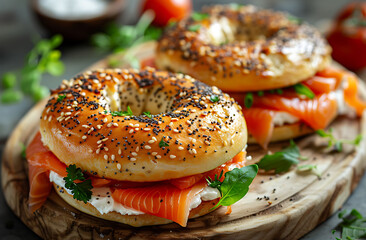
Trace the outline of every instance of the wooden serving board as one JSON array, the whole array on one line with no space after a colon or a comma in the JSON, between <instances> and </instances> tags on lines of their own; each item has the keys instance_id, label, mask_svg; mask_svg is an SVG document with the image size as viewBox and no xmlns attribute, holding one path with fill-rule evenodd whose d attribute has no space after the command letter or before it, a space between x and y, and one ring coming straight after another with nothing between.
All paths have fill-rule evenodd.
<instances>
[{"instance_id":1,"label":"wooden serving board","mask_svg":"<svg viewBox=\"0 0 366 240\"><path fill-rule=\"evenodd\" d=\"M53 191L44 206L32 215L28 210L28 196L29 190L27 176L27 167L26 160L21 157L22 143L27 144L38 129L40 115L46 101L38 104L22 119L9 138L3 154L2 167L2 186L7 203L14 212L27 226L44 239L193 239L201 238L210 239L298 239L321 223L341 207L357 185L366 168L365 150L366 146L366 137L357 149L346 145L342 153L326 151L327 142L314 134L301 138L296 141L303 156L310 158L300 164L317 164L319 170L322 174L320 178L309 172L297 172L295 168L289 172L279 175L260 173L253 182L248 193L243 199L232 206L232 211L231 215L225 215L226 207L222 207L207 215L189 221L186 228L181 227L177 224L162 225L136 228L122 224L99 219L83 213L67 204ZM366 115L361 119L337 118L332 125L336 137L352 139L361 132L366 136ZM154 43L146 43L134 49L138 58L150 57L153 53ZM255 163L266 153L259 146L249 146L247 150L248 154L254 158L249 163ZM270 151L274 152L288 146L288 142L270 144ZM98 63L93 67L105 67L107 60Z\"/></svg>"}]
</instances>

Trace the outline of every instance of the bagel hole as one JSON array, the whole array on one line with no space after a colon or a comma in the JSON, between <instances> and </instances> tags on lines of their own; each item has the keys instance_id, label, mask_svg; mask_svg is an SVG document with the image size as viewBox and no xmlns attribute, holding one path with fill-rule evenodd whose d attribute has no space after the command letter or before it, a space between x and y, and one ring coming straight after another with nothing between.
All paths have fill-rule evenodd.
<instances>
[{"instance_id":1,"label":"bagel hole","mask_svg":"<svg viewBox=\"0 0 366 240\"><path fill-rule=\"evenodd\" d=\"M206 39L209 39L209 43L216 46L220 46L228 44L237 43L253 42L254 41L265 40L269 38L274 35L276 31L270 29L262 24L249 23L247 24L236 24L230 23L229 19L225 17L220 17L222 18L217 19L210 24L205 35Z\"/></svg>"},{"instance_id":2,"label":"bagel hole","mask_svg":"<svg viewBox=\"0 0 366 240\"><path fill-rule=\"evenodd\" d=\"M172 106L174 102L174 97L169 95L164 91L160 85L155 86L146 88L138 88L128 81L123 83L114 85L114 88L108 86L101 92L102 96L100 100L104 109L108 111L126 111L130 107L132 111L134 116L138 116L143 115L144 112L148 112L152 115L156 115L162 113L166 113L172 111Z\"/></svg>"}]
</instances>

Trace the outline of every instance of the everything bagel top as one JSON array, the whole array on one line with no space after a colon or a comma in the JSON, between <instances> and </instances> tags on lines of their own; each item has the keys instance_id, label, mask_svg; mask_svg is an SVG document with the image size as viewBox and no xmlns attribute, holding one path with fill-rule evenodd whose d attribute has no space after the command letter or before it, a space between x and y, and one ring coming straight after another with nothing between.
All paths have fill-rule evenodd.
<instances>
[{"instance_id":1,"label":"everything bagel top","mask_svg":"<svg viewBox=\"0 0 366 240\"><path fill-rule=\"evenodd\" d=\"M208 171L230 160L244 148L247 138L246 126L240 107L227 94L223 94L217 87L210 87L186 75L169 73L148 68L142 71L134 70L101 70L83 73L68 81L64 81L60 88L53 92L41 116L40 130L43 144L55 154L60 161L68 165L74 164L95 176L124 181L134 181L138 182L159 181L187 176Z\"/></svg>"},{"instance_id":2,"label":"everything bagel top","mask_svg":"<svg viewBox=\"0 0 366 240\"><path fill-rule=\"evenodd\" d=\"M233 7L229 5L217 5L210 7L204 8L203 13L181 21L166 31L158 43L156 65L162 69L167 69L188 74L208 84L217 86L223 90L240 92L273 89L293 85L311 76L329 64L331 49L320 33L314 28L293 18L287 14L262 9L252 6Z\"/></svg>"}]
</instances>

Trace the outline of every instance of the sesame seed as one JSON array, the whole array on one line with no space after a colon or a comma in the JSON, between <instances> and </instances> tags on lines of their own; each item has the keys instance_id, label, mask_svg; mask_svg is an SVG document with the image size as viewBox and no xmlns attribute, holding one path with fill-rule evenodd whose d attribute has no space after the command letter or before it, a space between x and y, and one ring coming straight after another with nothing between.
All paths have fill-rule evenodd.
<instances>
[{"instance_id":1,"label":"sesame seed","mask_svg":"<svg viewBox=\"0 0 366 240\"><path fill-rule=\"evenodd\" d=\"M94 151L91 149L89 149L88 152L91 153Z\"/></svg>"},{"instance_id":2,"label":"sesame seed","mask_svg":"<svg viewBox=\"0 0 366 240\"><path fill-rule=\"evenodd\" d=\"M172 159L176 158L176 156L174 155L170 155L171 160Z\"/></svg>"},{"instance_id":3,"label":"sesame seed","mask_svg":"<svg viewBox=\"0 0 366 240\"><path fill-rule=\"evenodd\" d=\"M99 147L96 151L96 154L99 154L100 153L100 149Z\"/></svg>"},{"instance_id":4,"label":"sesame seed","mask_svg":"<svg viewBox=\"0 0 366 240\"><path fill-rule=\"evenodd\" d=\"M107 160L108 160L108 155L104 155L104 159Z\"/></svg>"},{"instance_id":5,"label":"sesame seed","mask_svg":"<svg viewBox=\"0 0 366 240\"><path fill-rule=\"evenodd\" d=\"M179 133L179 130L178 129L174 129L172 130L176 133Z\"/></svg>"},{"instance_id":6,"label":"sesame seed","mask_svg":"<svg viewBox=\"0 0 366 240\"><path fill-rule=\"evenodd\" d=\"M109 138L105 138L101 140L103 142L107 141Z\"/></svg>"},{"instance_id":7,"label":"sesame seed","mask_svg":"<svg viewBox=\"0 0 366 240\"><path fill-rule=\"evenodd\" d=\"M160 159L161 157L161 155L156 155L156 158Z\"/></svg>"},{"instance_id":8,"label":"sesame seed","mask_svg":"<svg viewBox=\"0 0 366 240\"><path fill-rule=\"evenodd\" d=\"M195 149L191 149L191 150L193 154L197 154L197 151Z\"/></svg>"},{"instance_id":9,"label":"sesame seed","mask_svg":"<svg viewBox=\"0 0 366 240\"><path fill-rule=\"evenodd\" d=\"M71 117L69 115L66 119L65 117L65 121L69 120Z\"/></svg>"},{"instance_id":10,"label":"sesame seed","mask_svg":"<svg viewBox=\"0 0 366 240\"><path fill-rule=\"evenodd\" d=\"M91 128L87 125L82 125L82 127L87 128Z\"/></svg>"},{"instance_id":11,"label":"sesame seed","mask_svg":"<svg viewBox=\"0 0 366 240\"><path fill-rule=\"evenodd\" d=\"M234 139L232 137L231 142L231 144L234 145Z\"/></svg>"},{"instance_id":12,"label":"sesame seed","mask_svg":"<svg viewBox=\"0 0 366 240\"><path fill-rule=\"evenodd\" d=\"M102 128L102 125L97 125L97 128L100 129Z\"/></svg>"},{"instance_id":13,"label":"sesame seed","mask_svg":"<svg viewBox=\"0 0 366 240\"><path fill-rule=\"evenodd\" d=\"M121 164L119 162L117 165L118 170L122 169L121 168Z\"/></svg>"},{"instance_id":14,"label":"sesame seed","mask_svg":"<svg viewBox=\"0 0 366 240\"><path fill-rule=\"evenodd\" d=\"M118 127L118 123L113 123L113 126Z\"/></svg>"},{"instance_id":15,"label":"sesame seed","mask_svg":"<svg viewBox=\"0 0 366 240\"><path fill-rule=\"evenodd\" d=\"M43 119L44 120L48 119L47 118L46 114Z\"/></svg>"},{"instance_id":16,"label":"sesame seed","mask_svg":"<svg viewBox=\"0 0 366 240\"><path fill-rule=\"evenodd\" d=\"M148 143L151 144L155 142L155 140L149 140Z\"/></svg>"},{"instance_id":17,"label":"sesame seed","mask_svg":"<svg viewBox=\"0 0 366 240\"><path fill-rule=\"evenodd\" d=\"M144 148L149 150L150 148L151 150L151 146L147 145L145 145Z\"/></svg>"},{"instance_id":18,"label":"sesame seed","mask_svg":"<svg viewBox=\"0 0 366 240\"><path fill-rule=\"evenodd\" d=\"M152 140L156 141L158 140L154 137L152 137Z\"/></svg>"},{"instance_id":19,"label":"sesame seed","mask_svg":"<svg viewBox=\"0 0 366 240\"><path fill-rule=\"evenodd\" d=\"M128 132L131 134L135 131L132 129Z\"/></svg>"},{"instance_id":20,"label":"sesame seed","mask_svg":"<svg viewBox=\"0 0 366 240\"><path fill-rule=\"evenodd\" d=\"M151 155L153 156L155 156L159 153L155 152L152 152Z\"/></svg>"},{"instance_id":21,"label":"sesame seed","mask_svg":"<svg viewBox=\"0 0 366 240\"><path fill-rule=\"evenodd\" d=\"M135 152L130 153L134 156L135 156L139 155Z\"/></svg>"},{"instance_id":22,"label":"sesame seed","mask_svg":"<svg viewBox=\"0 0 366 240\"><path fill-rule=\"evenodd\" d=\"M121 149L119 149L118 152L119 155L123 154L122 153Z\"/></svg>"},{"instance_id":23,"label":"sesame seed","mask_svg":"<svg viewBox=\"0 0 366 240\"><path fill-rule=\"evenodd\" d=\"M111 156L111 160L115 160L115 155L113 153Z\"/></svg>"},{"instance_id":24,"label":"sesame seed","mask_svg":"<svg viewBox=\"0 0 366 240\"><path fill-rule=\"evenodd\" d=\"M146 131L150 131L152 129L148 128L144 128L143 130Z\"/></svg>"},{"instance_id":25,"label":"sesame seed","mask_svg":"<svg viewBox=\"0 0 366 240\"><path fill-rule=\"evenodd\" d=\"M192 143L196 143L196 139L193 138L191 139Z\"/></svg>"},{"instance_id":26,"label":"sesame seed","mask_svg":"<svg viewBox=\"0 0 366 240\"><path fill-rule=\"evenodd\" d=\"M136 128L133 130L138 131L139 131L139 128Z\"/></svg>"},{"instance_id":27,"label":"sesame seed","mask_svg":"<svg viewBox=\"0 0 366 240\"><path fill-rule=\"evenodd\" d=\"M84 135L83 137L82 135L82 139L86 139L88 137Z\"/></svg>"},{"instance_id":28,"label":"sesame seed","mask_svg":"<svg viewBox=\"0 0 366 240\"><path fill-rule=\"evenodd\" d=\"M130 158L130 161L136 161L136 158Z\"/></svg>"},{"instance_id":29,"label":"sesame seed","mask_svg":"<svg viewBox=\"0 0 366 240\"><path fill-rule=\"evenodd\" d=\"M137 146L135 151L138 152L139 152L139 146Z\"/></svg>"},{"instance_id":30,"label":"sesame seed","mask_svg":"<svg viewBox=\"0 0 366 240\"><path fill-rule=\"evenodd\" d=\"M112 125L112 123L108 123L107 126L107 127L111 127Z\"/></svg>"},{"instance_id":31,"label":"sesame seed","mask_svg":"<svg viewBox=\"0 0 366 240\"><path fill-rule=\"evenodd\" d=\"M210 145L210 142L207 140L204 141L206 145Z\"/></svg>"},{"instance_id":32,"label":"sesame seed","mask_svg":"<svg viewBox=\"0 0 366 240\"><path fill-rule=\"evenodd\" d=\"M105 123L109 120L106 118L104 118L103 121Z\"/></svg>"},{"instance_id":33,"label":"sesame seed","mask_svg":"<svg viewBox=\"0 0 366 240\"><path fill-rule=\"evenodd\" d=\"M104 147L104 150L106 151L110 150L106 147Z\"/></svg>"},{"instance_id":34,"label":"sesame seed","mask_svg":"<svg viewBox=\"0 0 366 240\"><path fill-rule=\"evenodd\" d=\"M99 140L98 139L97 144L101 144L101 142L103 141Z\"/></svg>"},{"instance_id":35,"label":"sesame seed","mask_svg":"<svg viewBox=\"0 0 366 240\"><path fill-rule=\"evenodd\" d=\"M180 146L177 148L180 150L184 150L184 147Z\"/></svg>"}]
</instances>

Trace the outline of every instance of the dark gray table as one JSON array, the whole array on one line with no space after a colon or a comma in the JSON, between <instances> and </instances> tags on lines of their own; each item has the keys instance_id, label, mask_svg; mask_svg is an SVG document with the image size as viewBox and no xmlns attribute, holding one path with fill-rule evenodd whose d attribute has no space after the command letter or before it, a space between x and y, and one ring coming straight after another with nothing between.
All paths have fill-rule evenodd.
<instances>
[{"instance_id":1,"label":"dark gray table","mask_svg":"<svg viewBox=\"0 0 366 240\"><path fill-rule=\"evenodd\" d=\"M32 15L29 11L27 2L23 0L0 0L0 76L5 72L21 68L23 63L25 54L32 48L32 39L36 39L39 34L44 34L35 21ZM250 3L266 7L287 11L312 23L318 22L319 20L332 18L335 14L348 0L341 0L337 1L329 0L322 1L314 0L295 1L291 0L250 0L243 3ZM61 78L57 78L49 76L44 77L43 84L51 88L56 88L62 79L69 78L83 69L105 56L105 54L97 51L91 46L87 44L81 44L77 45L64 45L61 47L62 55L62 59L66 65L66 72ZM11 211L7 206L0 189L0 240L29 239L38 239L38 237L23 224ZM2 151L7 137L20 119L31 107L33 103L31 99L26 99L20 103L9 105L4 105L0 104L0 153L2 156ZM343 207L346 209L356 208L366 216L366 177L363 177L358 187ZM339 222L337 216L333 216L302 239L335 239L331 232ZM139 1L131 0L128 6L128 11L121 17L120 22L126 23L130 23L136 20ZM217 1L201 0L203 1L194 0L194 8L198 10L202 5L217 2L225 3L225 0Z\"/></svg>"}]
</instances>

